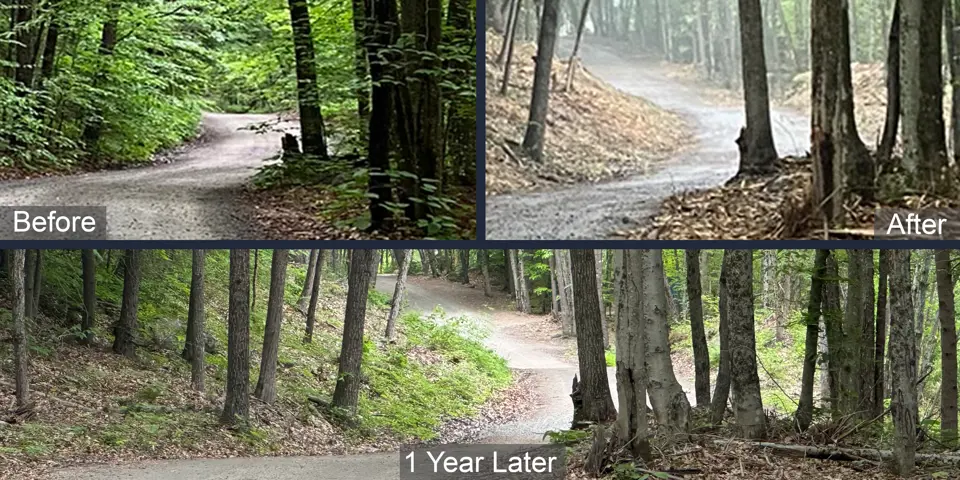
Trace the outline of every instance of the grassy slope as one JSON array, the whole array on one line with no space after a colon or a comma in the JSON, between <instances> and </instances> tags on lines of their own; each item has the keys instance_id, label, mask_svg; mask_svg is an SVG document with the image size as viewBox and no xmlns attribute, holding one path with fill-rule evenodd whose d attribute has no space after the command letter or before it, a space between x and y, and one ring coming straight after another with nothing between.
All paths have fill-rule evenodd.
<instances>
[{"instance_id":1,"label":"grassy slope","mask_svg":"<svg viewBox=\"0 0 960 480\"><path fill-rule=\"evenodd\" d=\"M61 463L100 461L121 458L169 458L253 455L323 454L388 448L400 442L430 439L445 419L466 416L512 380L505 362L476 341L462 337L450 327L438 327L410 312L399 320L400 340L388 346L379 340L390 298L373 291L368 304L363 386L357 426L345 427L322 416L306 398L310 395L330 397L335 384L346 288L326 272L313 344L302 345L303 315L293 308L305 275L303 266L289 266L278 376L278 401L272 407L251 399L251 430L244 432L231 431L217 425L226 375L227 254L223 251L210 251L207 263L207 330L219 340L220 352L207 355L207 390L201 394L189 390L189 365L177 356L182 347L184 321L186 311L189 280L189 252L150 251L145 261L140 310L143 345L135 362L109 353L109 324L116 315L121 284L112 272L118 254L114 252L111 267L102 264L98 276L102 307L97 334L102 340L93 348L78 347L69 341L70 305L79 299L79 251L45 252L44 315L32 326L31 373L38 416L23 425L0 428L0 455L12 465L50 460ZM251 322L251 391L257 380L269 280L270 251L261 251L256 303ZM10 383L12 365L8 346L0 349L0 382ZM12 388L4 384L0 398L1 405L13 405ZM0 307L0 326L9 327L9 310ZM0 295L0 306L9 302Z\"/></svg>"}]
</instances>

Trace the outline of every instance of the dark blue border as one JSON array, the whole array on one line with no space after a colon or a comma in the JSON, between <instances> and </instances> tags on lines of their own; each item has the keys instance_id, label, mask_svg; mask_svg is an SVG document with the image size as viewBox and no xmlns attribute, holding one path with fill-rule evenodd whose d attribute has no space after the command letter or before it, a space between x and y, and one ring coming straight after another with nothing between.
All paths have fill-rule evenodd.
<instances>
[{"instance_id":1,"label":"dark blue border","mask_svg":"<svg viewBox=\"0 0 960 480\"><path fill-rule=\"evenodd\" d=\"M440 241L418 240L249 240L175 241L80 240L66 241L18 241L0 241L0 248L59 249L192 249L277 248L292 249L313 248L336 249L388 249L399 248L418 249L425 248L450 249L668 249L844 249L960 249L960 240L501 240L482 241L478 240L450 240Z\"/></svg>"}]
</instances>

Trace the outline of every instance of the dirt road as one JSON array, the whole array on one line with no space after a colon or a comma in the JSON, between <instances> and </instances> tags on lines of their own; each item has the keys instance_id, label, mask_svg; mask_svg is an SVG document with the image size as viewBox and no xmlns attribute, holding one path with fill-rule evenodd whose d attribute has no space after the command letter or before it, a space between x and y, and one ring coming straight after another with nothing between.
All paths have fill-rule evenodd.
<instances>
[{"instance_id":1,"label":"dirt road","mask_svg":"<svg viewBox=\"0 0 960 480\"><path fill-rule=\"evenodd\" d=\"M486 205L486 238L491 240L576 239L612 239L617 231L646 222L653 216L664 199L676 193L721 185L735 174L738 166L738 151L734 141L745 123L743 107L739 106L716 106L697 87L671 78L656 60L635 57L610 47L593 44L588 37L581 47L580 57L590 72L622 91L647 99L682 116L689 124L695 135L696 145L680 154L653 166L657 169L653 173L600 184L582 184L547 191L488 197ZM793 111L775 109L771 112L776 145L781 156L805 152L809 133L809 122L806 116ZM568 40L560 43L568 52L571 46Z\"/></svg>"},{"instance_id":2,"label":"dirt road","mask_svg":"<svg viewBox=\"0 0 960 480\"><path fill-rule=\"evenodd\" d=\"M259 237L250 221L251 216L238 201L238 194L247 180L264 161L279 151L280 133L275 132L260 134L244 128L250 125L275 119L275 115L204 114L203 121L205 136L202 142L173 155L174 163L119 171L105 171L79 175L16 181L0 182L0 206L107 206L108 239L127 240L178 240L255 239Z\"/></svg>"},{"instance_id":3,"label":"dirt road","mask_svg":"<svg viewBox=\"0 0 960 480\"><path fill-rule=\"evenodd\" d=\"M408 308L431 313L438 304L448 315L471 317L490 332L486 342L490 347L506 358L511 368L530 372L539 401L524 417L509 423L492 426L477 440L482 443L541 443L544 431L568 429L572 416L572 406L569 396L570 381L577 370L575 360L565 359L563 343L556 339L541 339L519 334L524 324L538 321L538 317L520 315L513 312L504 297L485 298L481 290L438 279L411 277L408 283L407 300ZM156 480L256 480L267 478L274 480L394 480L399 478L399 457L396 452L358 455L309 457L281 457L192 460L150 461L134 465L77 468L58 471L52 478L64 480L125 479ZM392 295L395 281L393 276L379 276L376 289ZM613 396L616 403L615 380L612 367L608 372ZM693 388L688 382L681 381L692 403Z\"/></svg>"}]
</instances>

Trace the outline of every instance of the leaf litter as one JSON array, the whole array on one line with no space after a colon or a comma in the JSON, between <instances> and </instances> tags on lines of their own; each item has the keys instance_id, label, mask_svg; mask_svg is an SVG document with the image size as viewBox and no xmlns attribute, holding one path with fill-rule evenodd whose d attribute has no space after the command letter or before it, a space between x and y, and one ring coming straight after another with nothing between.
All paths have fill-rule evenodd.
<instances>
[{"instance_id":1,"label":"leaf litter","mask_svg":"<svg viewBox=\"0 0 960 480\"><path fill-rule=\"evenodd\" d=\"M564 92L568 62L564 59L554 58L544 151L545 163L534 162L522 155L520 146L528 119L535 64L536 46L530 43L515 43L511 76L507 95L498 94L505 70L495 62L503 42L503 37L487 31L486 42L486 190L488 195L546 188L553 186L588 182L592 183L646 172L657 162L680 150L690 137L688 128L678 115L666 111L641 98L619 91L591 74L578 63L574 71L573 88Z\"/></svg>"}]
</instances>

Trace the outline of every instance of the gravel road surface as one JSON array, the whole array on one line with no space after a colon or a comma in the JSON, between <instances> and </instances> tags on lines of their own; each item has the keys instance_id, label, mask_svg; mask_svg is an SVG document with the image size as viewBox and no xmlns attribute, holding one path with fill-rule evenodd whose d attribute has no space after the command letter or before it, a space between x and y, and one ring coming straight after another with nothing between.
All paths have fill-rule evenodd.
<instances>
[{"instance_id":1,"label":"gravel road surface","mask_svg":"<svg viewBox=\"0 0 960 480\"><path fill-rule=\"evenodd\" d=\"M78 175L0 182L0 206L107 206L108 239L127 240L211 240L260 238L250 220L251 216L238 199L241 188L263 161L279 152L281 134L277 132L259 134L244 127L274 119L277 115L204 114L203 121L205 136L202 142L174 154L172 163L125 170L104 171Z\"/></svg>"},{"instance_id":2,"label":"gravel road surface","mask_svg":"<svg viewBox=\"0 0 960 480\"><path fill-rule=\"evenodd\" d=\"M668 197L681 192L719 186L735 175L738 167L738 152L735 141L745 121L743 106L719 106L709 100L697 87L672 78L656 60L639 58L620 52L612 47L593 44L587 38L581 46L580 57L591 73L622 91L644 98L685 118L695 136L696 144L674 157L653 165L656 170L652 173L599 184L582 184L539 192L491 196L486 199L486 239L496 240L579 239L614 239L617 231L644 223L656 214L660 204ZM809 122L806 116L790 110L775 109L771 112L776 145L781 156L803 153L808 143ZM565 38L560 44L560 50L569 52L573 43Z\"/></svg>"}]
</instances>

